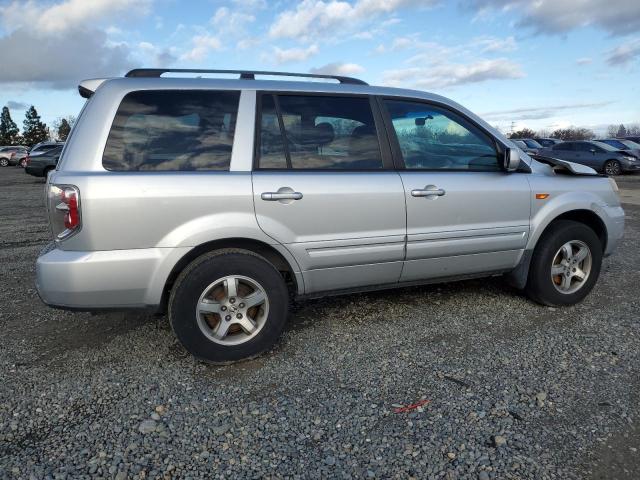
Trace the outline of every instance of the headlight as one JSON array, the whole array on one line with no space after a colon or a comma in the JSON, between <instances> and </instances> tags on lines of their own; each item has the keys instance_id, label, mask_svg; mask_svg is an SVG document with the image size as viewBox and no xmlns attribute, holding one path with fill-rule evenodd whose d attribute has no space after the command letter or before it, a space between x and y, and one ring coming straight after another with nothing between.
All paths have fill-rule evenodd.
<instances>
[{"instance_id":1,"label":"headlight","mask_svg":"<svg viewBox=\"0 0 640 480\"><path fill-rule=\"evenodd\" d=\"M612 177L608 177L609 181L610 184L613 190L617 193L619 192L619 190L618 186L616 182Z\"/></svg>"},{"instance_id":2,"label":"headlight","mask_svg":"<svg viewBox=\"0 0 640 480\"><path fill-rule=\"evenodd\" d=\"M624 156L623 158L628 161L633 162L637 161L638 159L636 157L630 156Z\"/></svg>"}]
</instances>

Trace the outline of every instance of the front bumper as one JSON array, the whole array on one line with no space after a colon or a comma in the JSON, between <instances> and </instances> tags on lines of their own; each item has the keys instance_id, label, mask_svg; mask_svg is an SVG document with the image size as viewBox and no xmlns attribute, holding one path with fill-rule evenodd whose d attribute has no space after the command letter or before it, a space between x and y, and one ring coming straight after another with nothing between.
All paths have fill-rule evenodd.
<instances>
[{"instance_id":1,"label":"front bumper","mask_svg":"<svg viewBox=\"0 0 640 480\"><path fill-rule=\"evenodd\" d=\"M39 295L43 302L51 306L63 308L88 310L110 308L134 308L159 306L166 281L173 267L190 248L159 248L86 252L60 250L54 246L43 249L36 263L36 285Z\"/></svg>"},{"instance_id":2,"label":"front bumper","mask_svg":"<svg viewBox=\"0 0 640 480\"><path fill-rule=\"evenodd\" d=\"M608 206L603 208L602 208L604 215L601 215L604 221L607 232L607 243L604 254L606 256L610 255L615 250L622 239L624 234L625 216L624 211L621 206L613 207Z\"/></svg>"},{"instance_id":3,"label":"front bumper","mask_svg":"<svg viewBox=\"0 0 640 480\"><path fill-rule=\"evenodd\" d=\"M640 171L640 161L631 162L625 161L626 162L621 162L621 168L623 172L633 172Z\"/></svg>"}]
</instances>

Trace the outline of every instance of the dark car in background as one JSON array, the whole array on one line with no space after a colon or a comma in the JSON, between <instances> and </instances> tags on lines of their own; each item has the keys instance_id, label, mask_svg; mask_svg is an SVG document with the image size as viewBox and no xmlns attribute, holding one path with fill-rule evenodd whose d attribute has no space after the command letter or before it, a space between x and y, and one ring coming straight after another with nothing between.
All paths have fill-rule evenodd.
<instances>
[{"instance_id":1,"label":"dark car in background","mask_svg":"<svg viewBox=\"0 0 640 480\"><path fill-rule=\"evenodd\" d=\"M53 149L64 145L64 142L60 142L44 141L46 142L41 142L33 146L29 151L29 156L31 157L43 154Z\"/></svg>"},{"instance_id":2,"label":"dark car in background","mask_svg":"<svg viewBox=\"0 0 640 480\"><path fill-rule=\"evenodd\" d=\"M533 138L532 140L536 141L538 143L544 147L549 148L559 143L562 143L562 140L553 138Z\"/></svg>"},{"instance_id":3,"label":"dark car in background","mask_svg":"<svg viewBox=\"0 0 640 480\"><path fill-rule=\"evenodd\" d=\"M633 155L625 151L613 147L605 143L594 141L568 141L557 144L550 148L543 149L540 154L545 156L552 157L585 165L608 175L618 175L624 172L640 171L640 160Z\"/></svg>"},{"instance_id":4,"label":"dark car in background","mask_svg":"<svg viewBox=\"0 0 640 480\"><path fill-rule=\"evenodd\" d=\"M617 149L625 151L640 159L640 144L637 143L630 140L624 139L606 138L608 139L603 139L597 141L605 143Z\"/></svg>"},{"instance_id":5,"label":"dark car in background","mask_svg":"<svg viewBox=\"0 0 640 480\"><path fill-rule=\"evenodd\" d=\"M51 170L55 169L62 151L63 145L59 145L49 149L45 152L35 156L28 155L25 168L25 172L36 177L46 177Z\"/></svg>"},{"instance_id":6,"label":"dark car in background","mask_svg":"<svg viewBox=\"0 0 640 480\"><path fill-rule=\"evenodd\" d=\"M632 141L640 144L640 136L638 135L633 135L629 136L626 136L622 138L618 138L621 139Z\"/></svg>"},{"instance_id":7,"label":"dark car in background","mask_svg":"<svg viewBox=\"0 0 640 480\"><path fill-rule=\"evenodd\" d=\"M510 139L525 152L528 153L535 154L539 153L539 150L543 148L540 144L530 139Z\"/></svg>"}]
</instances>

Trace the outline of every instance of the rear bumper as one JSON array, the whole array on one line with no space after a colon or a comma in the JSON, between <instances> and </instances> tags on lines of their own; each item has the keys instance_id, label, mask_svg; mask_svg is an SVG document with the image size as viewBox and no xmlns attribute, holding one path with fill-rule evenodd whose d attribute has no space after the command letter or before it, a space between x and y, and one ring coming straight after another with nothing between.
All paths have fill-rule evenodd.
<instances>
[{"instance_id":1,"label":"rear bumper","mask_svg":"<svg viewBox=\"0 0 640 480\"><path fill-rule=\"evenodd\" d=\"M85 252L75 251L64 251L54 247L46 247L36 261L36 285L39 295L43 302L51 306L62 308L89 310L109 308L129 308L152 307L159 306L166 281L173 267L190 248L160 248L125 250Z\"/></svg>"}]
</instances>

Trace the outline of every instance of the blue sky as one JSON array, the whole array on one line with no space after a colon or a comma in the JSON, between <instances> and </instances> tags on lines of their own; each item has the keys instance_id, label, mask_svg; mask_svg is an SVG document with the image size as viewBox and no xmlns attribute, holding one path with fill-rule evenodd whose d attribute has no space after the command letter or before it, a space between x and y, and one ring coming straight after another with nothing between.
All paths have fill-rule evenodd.
<instances>
[{"instance_id":1,"label":"blue sky","mask_svg":"<svg viewBox=\"0 0 640 480\"><path fill-rule=\"evenodd\" d=\"M217 1L137 0L0 1L0 104L10 106L14 118L21 127L25 106L34 104L49 125L57 117L77 114L83 102L75 90L79 79L121 75L131 67L152 66L275 70L336 73L357 76L370 83L429 90L455 99L505 131L514 126L550 130L571 125L590 127L603 134L608 124L640 123L640 0L463 0L447 2L436 0L306 0L299 2L252 0Z\"/></svg>"}]
</instances>

